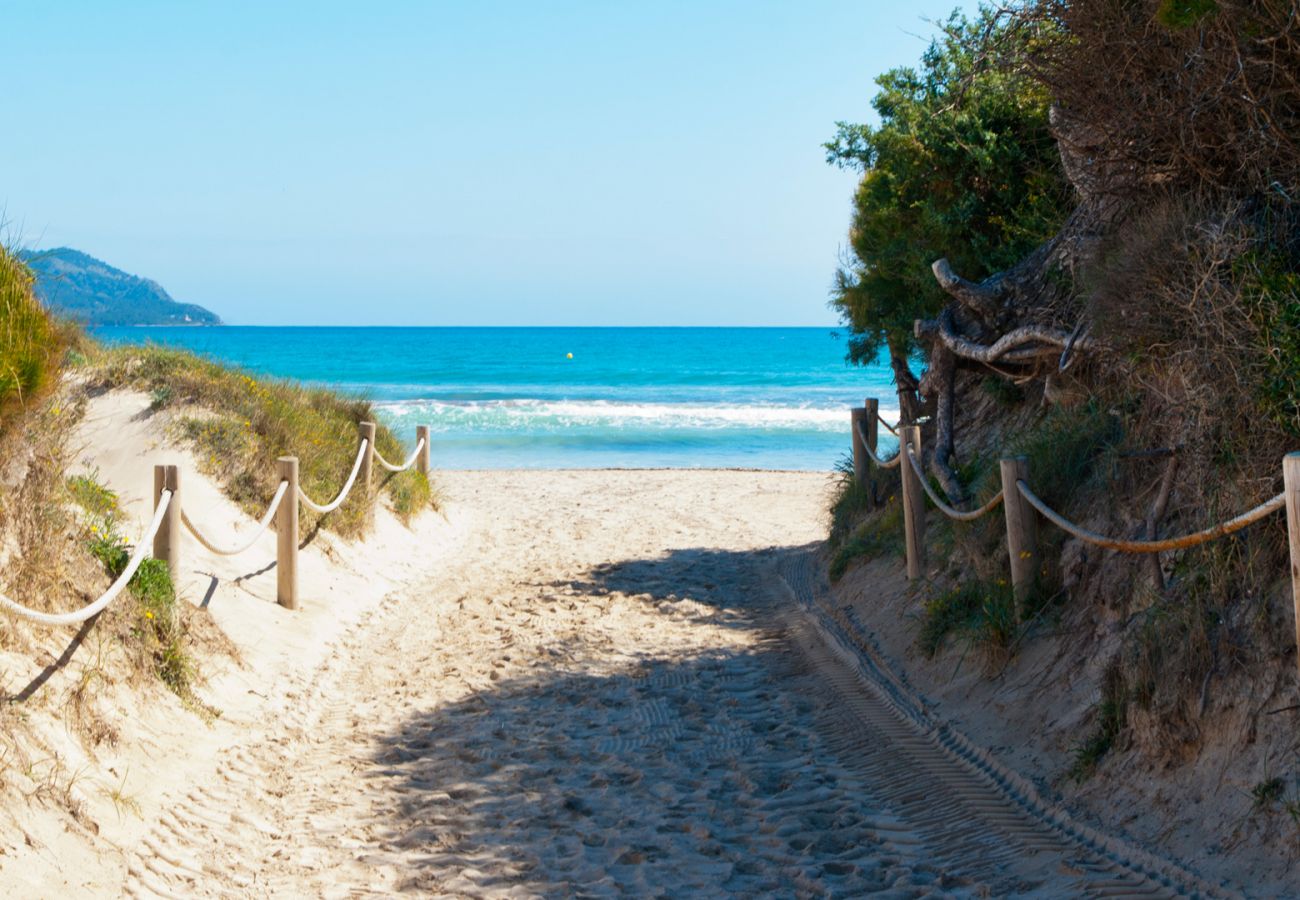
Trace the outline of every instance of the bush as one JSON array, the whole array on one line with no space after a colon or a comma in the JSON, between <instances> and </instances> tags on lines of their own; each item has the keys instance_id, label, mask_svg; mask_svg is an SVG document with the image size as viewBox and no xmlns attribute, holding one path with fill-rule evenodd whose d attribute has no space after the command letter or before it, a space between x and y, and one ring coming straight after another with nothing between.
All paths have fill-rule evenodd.
<instances>
[{"instance_id":1,"label":"bush","mask_svg":"<svg viewBox=\"0 0 1300 900\"><path fill-rule=\"evenodd\" d=\"M0 426L14 407L27 405L51 383L66 344L66 335L36 298L32 290L32 276L23 263L7 249L0 247Z\"/></svg>"}]
</instances>

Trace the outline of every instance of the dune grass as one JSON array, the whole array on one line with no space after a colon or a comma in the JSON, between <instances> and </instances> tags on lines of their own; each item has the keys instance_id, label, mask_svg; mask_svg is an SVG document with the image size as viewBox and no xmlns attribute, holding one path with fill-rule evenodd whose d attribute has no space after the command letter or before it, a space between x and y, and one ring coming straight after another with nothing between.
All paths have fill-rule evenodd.
<instances>
[{"instance_id":1,"label":"dune grass","mask_svg":"<svg viewBox=\"0 0 1300 900\"><path fill-rule=\"evenodd\" d=\"M33 294L31 272L7 249L0 245L0 427L13 411L24 407L54 382L68 337L67 329L54 320Z\"/></svg>"},{"instance_id":2,"label":"dune grass","mask_svg":"<svg viewBox=\"0 0 1300 900\"><path fill-rule=\"evenodd\" d=\"M344 483L354 463L358 447L358 422L376 420L372 404L331 390L278 379L262 378L186 351L150 345L99 349L91 363L94 380L104 387L131 387L151 394L153 409L174 408L176 435L193 446L202 469L251 515L261 516L278 483L275 461L279 456L298 456L300 487L319 504L332 500ZM412 470L394 476L376 470L374 482L378 491L388 493L399 516L407 519L423 508L436 508L438 498L425 477ZM356 536L366 531L366 494L356 488L339 509L323 517L303 508L304 530L324 524L341 535ZM376 448L393 462L407 455L397 438L382 424L376 430Z\"/></svg>"}]
</instances>

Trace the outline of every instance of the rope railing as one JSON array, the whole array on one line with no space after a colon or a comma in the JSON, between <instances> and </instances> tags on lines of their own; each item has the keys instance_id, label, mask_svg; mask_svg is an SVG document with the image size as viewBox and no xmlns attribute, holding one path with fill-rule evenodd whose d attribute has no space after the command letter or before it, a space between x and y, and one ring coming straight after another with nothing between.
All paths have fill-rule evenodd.
<instances>
[{"instance_id":1,"label":"rope railing","mask_svg":"<svg viewBox=\"0 0 1300 900\"><path fill-rule=\"evenodd\" d=\"M243 545L233 548L227 548L219 546L199 530L190 519L183 507L181 510L182 523L192 536L204 547L212 553L223 556L236 556L251 549L254 545L269 528L289 486L288 480L282 480L275 493L265 514L259 522L256 532L249 537Z\"/></svg>"},{"instance_id":2,"label":"rope railing","mask_svg":"<svg viewBox=\"0 0 1300 900\"><path fill-rule=\"evenodd\" d=\"M1200 531L1178 537L1155 540L1130 540L1105 536L1087 529L1067 519L1049 506L1022 480L1017 480L1016 485L1021 494L1040 514L1066 532L1086 542L1106 548L1128 553L1153 553L1196 546L1236 532L1282 509L1286 503L1286 493L1281 493L1244 513Z\"/></svg>"},{"instance_id":3,"label":"rope railing","mask_svg":"<svg viewBox=\"0 0 1300 900\"><path fill-rule=\"evenodd\" d=\"M148 547L158 534L171 507L174 495L171 490L165 490L160 494L152 519L138 543L126 566L110 586L98 599L76 611L64 613L47 613L32 609L16 602L0 593L0 606L27 619L43 624L55 626L82 623L101 612L111 604L132 579L143 561Z\"/></svg>"},{"instance_id":4,"label":"rope railing","mask_svg":"<svg viewBox=\"0 0 1300 900\"><path fill-rule=\"evenodd\" d=\"M1001 490L988 501L978 509L967 511L960 510L950 505L941 498L933 488L924 474L914 454L909 449L904 452L923 489L938 509L950 518L959 521L973 521L988 513L1002 503L1005 493Z\"/></svg>"},{"instance_id":5,"label":"rope railing","mask_svg":"<svg viewBox=\"0 0 1300 900\"><path fill-rule=\"evenodd\" d=\"M1017 597L1024 597L1033 587L1041 571L1037 533L1039 517L1085 543L1129 554L1148 554L1186 549L1228 536L1286 508L1291 561L1293 600L1297 624L1297 645L1300 649L1300 451L1283 457L1284 491L1245 512L1201 530L1176 537L1156 539L1150 520L1146 540L1106 536L1071 521L1049 506L1030 486L1027 458L1017 455L1000 459L1001 490L978 509L960 511L931 486L922 465L921 428L915 424L898 426L899 455L884 461L875 451L878 424L890 427L878 414L879 401L869 397L864 406L851 410L851 427L854 479L863 490L867 509L879 503L871 467L892 468L906 455L909 465L902 467L901 491L907 577L914 580L925 577L925 496L946 516L957 521L973 521L1003 505L1012 585Z\"/></svg>"},{"instance_id":6,"label":"rope railing","mask_svg":"<svg viewBox=\"0 0 1300 900\"><path fill-rule=\"evenodd\" d=\"M898 435L897 429L902 423L901 421L893 425L889 424L886 420L877 413L876 417L879 423L884 426L887 431L896 436Z\"/></svg>"},{"instance_id":7,"label":"rope railing","mask_svg":"<svg viewBox=\"0 0 1300 900\"><path fill-rule=\"evenodd\" d=\"M387 470L391 472L397 473L408 470L415 464L426 444L426 441L422 436L418 441L416 446L410 457L401 466L393 464L386 460L376 446L374 452L375 459Z\"/></svg>"},{"instance_id":8,"label":"rope railing","mask_svg":"<svg viewBox=\"0 0 1300 900\"><path fill-rule=\"evenodd\" d=\"M886 459L879 456L872 450L871 445L867 441L866 435L860 422L857 427L862 438L862 448L866 453L868 457L878 468L885 469L890 469L898 466L901 462L901 454L897 454L890 458Z\"/></svg>"},{"instance_id":9,"label":"rope railing","mask_svg":"<svg viewBox=\"0 0 1300 900\"><path fill-rule=\"evenodd\" d=\"M305 506L320 514L326 514L332 512L340 506L349 494L357 478L370 445L369 441L363 437L360 444L355 462L346 482L336 497L327 504L317 504L299 486L297 490L298 496Z\"/></svg>"},{"instance_id":10,"label":"rope railing","mask_svg":"<svg viewBox=\"0 0 1300 900\"><path fill-rule=\"evenodd\" d=\"M129 583L146 557L148 543L152 540L152 556L165 562L175 584L180 574L180 544L183 529L212 554L232 557L252 549L273 524L277 535L276 563L276 602L290 610L298 607L297 559L299 548L299 503L321 514L332 512L345 501L359 480L370 496L373 462L376 457L387 470L398 472L416 466L420 473L429 475L429 428L423 425L416 428L417 442L412 454L401 467L387 462L375 450L375 423L360 422L360 444L351 470L339 494L327 504L317 504L300 489L298 457L280 457L277 461L278 483L267 509L250 535L237 547L224 547L202 532L183 507L178 465L154 465L154 516L124 569L101 597L74 613L48 613L30 609L0 594L0 608L46 625L76 624L87 620L107 607ZM367 515L373 515L373 507L367 507Z\"/></svg>"}]
</instances>

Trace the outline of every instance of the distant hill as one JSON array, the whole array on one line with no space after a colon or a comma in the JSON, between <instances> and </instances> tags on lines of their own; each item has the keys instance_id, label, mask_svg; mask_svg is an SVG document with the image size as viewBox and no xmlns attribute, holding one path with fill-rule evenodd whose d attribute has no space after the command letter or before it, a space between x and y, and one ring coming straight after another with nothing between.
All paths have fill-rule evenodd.
<instances>
[{"instance_id":1,"label":"distant hill","mask_svg":"<svg viewBox=\"0 0 1300 900\"><path fill-rule=\"evenodd\" d=\"M220 325L219 317L203 307L176 302L157 282L119 270L89 255L70 248L56 248L42 251L22 251L18 254L36 276L36 293L52 310L88 325Z\"/></svg>"}]
</instances>

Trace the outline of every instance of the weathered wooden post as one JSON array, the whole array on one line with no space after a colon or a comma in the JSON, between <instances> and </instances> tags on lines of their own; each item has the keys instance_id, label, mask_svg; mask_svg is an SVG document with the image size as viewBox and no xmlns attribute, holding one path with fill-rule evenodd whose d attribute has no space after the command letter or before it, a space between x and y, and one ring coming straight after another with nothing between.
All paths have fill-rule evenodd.
<instances>
[{"instance_id":1,"label":"weathered wooden post","mask_svg":"<svg viewBox=\"0 0 1300 900\"><path fill-rule=\"evenodd\" d=\"M902 478L902 495L904 507L907 576L910 581L923 577L925 562L925 502L924 491L916 472L911 466L905 454L911 451L919 462L923 458L920 426L912 425L899 428L900 452L902 456L899 466Z\"/></svg>"},{"instance_id":2,"label":"weathered wooden post","mask_svg":"<svg viewBox=\"0 0 1300 900\"><path fill-rule=\"evenodd\" d=\"M867 412L866 408L851 408L851 439L854 480L859 489L866 491L870 491L870 464L864 448L865 444L863 433Z\"/></svg>"},{"instance_id":3,"label":"weathered wooden post","mask_svg":"<svg viewBox=\"0 0 1300 900\"><path fill-rule=\"evenodd\" d=\"M299 462L297 457L280 457L277 461L277 471L282 482L288 483L276 515L277 547L277 602L283 607L293 610L299 607L298 586L298 575L299 487L298 482Z\"/></svg>"},{"instance_id":4,"label":"weathered wooden post","mask_svg":"<svg viewBox=\"0 0 1300 900\"><path fill-rule=\"evenodd\" d=\"M153 542L153 558L165 561L174 586L179 587L181 530L181 504L179 466L175 465L154 465L154 511L158 508L164 490L171 491L171 498Z\"/></svg>"},{"instance_id":5,"label":"weathered wooden post","mask_svg":"<svg viewBox=\"0 0 1300 900\"><path fill-rule=\"evenodd\" d=\"M359 480L363 490L365 506L365 520L368 526L374 522L374 502L372 478L374 455L374 446L376 426L371 422L361 422L360 427L360 437L366 441L366 447L363 453L361 467L359 474Z\"/></svg>"},{"instance_id":6,"label":"weathered wooden post","mask_svg":"<svg viewBox=\"0 0 1300 900\"><path fill-rule=\"evenodd\" d=\"M1033 588L1039 564L1037 540L1037 512L1024 497L1017 485L1018 480L1028 481L1028 459L1022 456L1004 458L1000 459L1000 469L1013 594L1018 601L1023 601Z\"/></svg>"},{"instance_id":7,"label":"weathered wooden post","mask_svg":"<svg viewBox=\"0 0 1300 900\"><path fill-rule=\"evenodd\" d=\"M1293 452L1286 455L1283 460L1284 489L1289 543L1291 576L1297 647L1297 666L1300 667L1300 453Z\"/></svg>"},{"instance_id":8,"label":"weathered wooden post","mask_svg":"<svg viewBox=\"0 0 1300 900\"><path fill-rule=\"evenodd\" d=\"M865 431L864 440L870 455L879 456L878 441L879 419L879 400L874 398L866 398L865 403ZM867 491L869 507L874 507L876 500L876 486L878 471L874 463L868 469Z\"/></svg>"},{"instance_id":9,"label":"weathered wooden post","mask_svg":"<svg viewBox=\"0 0 1300 900\"><path fill-rule=\"evenodd\" d=\"M418 425L416 428L417 443L423 440L423 444L417 456L417 471L426 476L429 476L430 465L429 427L425 425Z\"/></svg>"}]
</instances>

